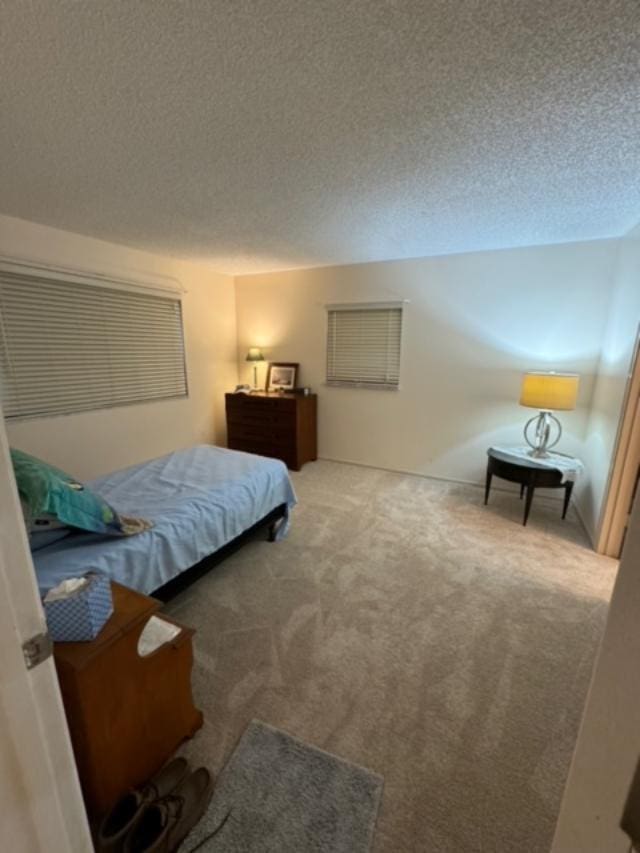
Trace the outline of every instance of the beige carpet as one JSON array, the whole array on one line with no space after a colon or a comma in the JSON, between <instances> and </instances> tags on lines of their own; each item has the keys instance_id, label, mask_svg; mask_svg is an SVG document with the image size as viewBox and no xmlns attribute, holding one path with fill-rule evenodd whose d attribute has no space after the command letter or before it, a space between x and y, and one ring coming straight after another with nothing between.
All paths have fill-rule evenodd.
<instances>
[{"instance_id":1,"label":"beige carpet","mask_svg":"<svg viewBox=\"0 0 640 853\"><path fill-rule=\"evenodd\" d=\"M520 526L522 506L516 495L493 491L490 507L483 507L481 489L320 460L292 476L299 498L289 539L275 545L256 539L168 604L171 614L197 629L194 693L206 719L205 728L184 748L187 755L219 772L251 718L258 718L301 739L382 774L385 784L374 849L378 853L454 853L547 853L617 564L591 552L574 513L562 523L558 501L536 497L527 529Z\"/></svg>"}]
</instances>

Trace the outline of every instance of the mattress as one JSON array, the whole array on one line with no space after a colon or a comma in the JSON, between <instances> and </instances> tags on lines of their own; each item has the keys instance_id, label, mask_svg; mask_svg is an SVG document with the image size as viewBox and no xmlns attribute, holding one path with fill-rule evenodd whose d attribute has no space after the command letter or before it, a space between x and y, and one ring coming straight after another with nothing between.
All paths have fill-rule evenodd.
<instances>
[{"instance_id":1,"label":"mattress","mask_svg":"<svg viewBox=\"0 0 640 853\"><path fill-rule=\"evenodd\" d=\"M109 537L93 534L75 533L34 553L33 558L41 595L64 579L79 576L91 570L106 572L113 580L144 593L150 593L240 535L278 506L285 504L288 512L295 504L296 499L286 466L278 460L206 445L201 445L116 472L87 483L89 487L102 496L120 513L144 517L154 523L153 529L128 537ZM286 535L289 512L278 533L279 538Z\"/></svg>"}]
</instances>

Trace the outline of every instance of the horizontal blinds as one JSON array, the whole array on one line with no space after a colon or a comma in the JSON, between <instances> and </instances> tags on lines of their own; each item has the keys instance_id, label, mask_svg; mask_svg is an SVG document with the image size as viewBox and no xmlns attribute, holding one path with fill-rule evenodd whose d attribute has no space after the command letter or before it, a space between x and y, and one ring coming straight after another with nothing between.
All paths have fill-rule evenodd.
<instances>
[{"instance_id":1,"label":"horizontal blinds","mask_svg":"<svg viewBox=\"0 0 640 853\"><path fill-rule=\"evenodd\" d=\"M335 306L328 306L327 379L327 384L364 387L397 389L399 384L402 323L402 308L395 305L389 306L339 308Z\"/></svg>"},{"instance_id":2,"label":"horizontal blinds","mask_svg":"<svg viewBox=\"0 0 640 853\"><path fill-rule=\"evenodd\" d=\"M186 396L187 388L181 306L179 299L91 284L87 285L29 274L0 271L0 388L3 410L7 419L70 413L165 398Z\"/></svg>"}]
</instances>

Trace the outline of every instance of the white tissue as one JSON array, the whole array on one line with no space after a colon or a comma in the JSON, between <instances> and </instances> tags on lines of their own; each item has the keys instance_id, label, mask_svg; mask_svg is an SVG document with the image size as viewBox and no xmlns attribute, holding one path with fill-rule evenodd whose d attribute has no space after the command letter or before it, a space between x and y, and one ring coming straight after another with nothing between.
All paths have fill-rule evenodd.
<instances>
[{"instance_id":1,"label":"white tissue","mask_svg":"<svg viewBox=\"0 0 640 853\"><path fill-rule=\"evenodd\" d=\"M89 584L89 578L72 578L63 581L59 584L48 591L44 599L45 603L70 597L85 587Z\"/></svg>"},{"instance_id":2,"label":"white tissue","mask_svg":"<svg viewBox=\"0 0 640 853\"><path fill-rule=\"evenodd\" d=\"M137 650L140 656L145 656L150 654L164 644L170 641L178 635L181 629L177 626L162 619L154 615L148 621L139 638Z\"/></svg>"}]
</instances>

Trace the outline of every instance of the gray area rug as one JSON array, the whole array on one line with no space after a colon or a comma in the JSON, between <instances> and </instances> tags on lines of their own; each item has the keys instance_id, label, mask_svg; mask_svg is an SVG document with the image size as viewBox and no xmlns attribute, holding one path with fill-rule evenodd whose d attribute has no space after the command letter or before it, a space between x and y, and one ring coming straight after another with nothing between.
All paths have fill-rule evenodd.
<instances>
[{"instance_id":1,"label":"gray area rug","mask_svg":"<svg viewBox=\"0 0 640 853\"><path fill-rule=\"evenodd\" d=\"M212 802L206 814L184 843L182 850L190 851L204 841L199 851L223 851L227 853L366 853L370 850L383 783L380 776L308 745L275 728L255 720L250 723L218 781ZM220 830L211 838L204 840L220 825Z\"/></svg>"},{"instance_id":2,"label":"gray area rug","mask_svg":"<svg viewBox=\"0 0 640 853\"><path fill-rule=\"evenodd\" d=\"M592 552L572 509L563 523L560 503L537 494L527 528L522 526L522 505L517 493L492 492L490 506L483 507L483 489L319 460L292 474L299 501L288 538L272 545L259 537L176 597L167 608L176 619L195 628L193 684L195 701L205 714L205 725L182 750L195 766L205 764L219 775L251 719L262 720L385 777L373 847L376 853L548 853L617 563Z\"/></svg>"}]
</instances>

